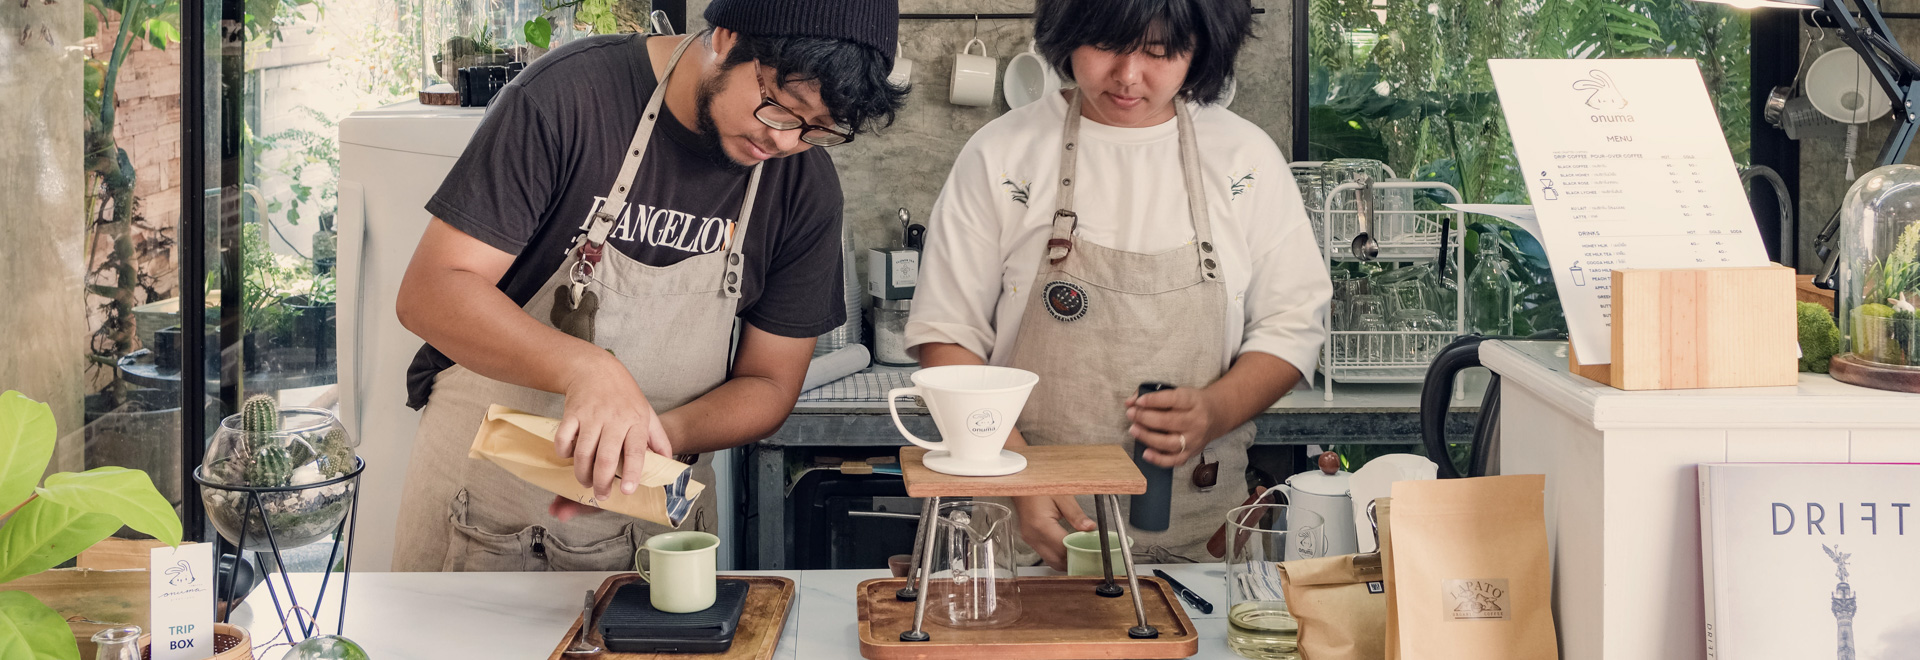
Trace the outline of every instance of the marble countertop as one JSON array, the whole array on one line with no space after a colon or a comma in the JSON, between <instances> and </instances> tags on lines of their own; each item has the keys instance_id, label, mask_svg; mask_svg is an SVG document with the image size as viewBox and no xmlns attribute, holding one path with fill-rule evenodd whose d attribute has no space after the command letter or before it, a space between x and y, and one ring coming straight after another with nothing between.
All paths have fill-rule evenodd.
<instances>
[{"instance_id":1,"label":"marble countertop","mask_svg":"<svg viewBox=\"0 0 1920 660\"><path fill-rule=\"evenodd\" d=\"M389 660L545 659L578 614L583 592L597 587L611 573L357 573L353 574L347 600L345 635L361 644L374 659ZM797 592L775 656L776 660L860 658L854 593L859 582L889 575L885 570L840 570L836 571L743 571L725 573L777 575L796 580ZM1197 658L1239 658L1225 645L1227 600L1222 564L1142 566L1143 573L1159 567L1212 603L1215 613L1206 616L1189 607L1188 612L1202 638ZM265 586L256 589L233 617L233 622L249 629L257 649L281 636L273 600ZM304 605L312 602L321 574L293 574L292 582ZM331 633L338 614L338 582L329 588L329 601L319 609L323 632ZM256 651L259 660L279 660L286 646ZM1023 574L1059 574L1042 568L1023 570Z\"/></svg>"}]
</instances>

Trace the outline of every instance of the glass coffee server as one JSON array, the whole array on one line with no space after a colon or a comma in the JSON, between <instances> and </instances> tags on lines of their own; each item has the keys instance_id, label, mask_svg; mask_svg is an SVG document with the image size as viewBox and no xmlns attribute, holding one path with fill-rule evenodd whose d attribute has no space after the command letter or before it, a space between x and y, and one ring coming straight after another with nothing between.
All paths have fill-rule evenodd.
<instances>
[{"instance_id":1,"label":"glass coffee server","mask_svg":"<svg viewBox=\"0 0 1920 660\"><path fill-rule=\"evenodd\" d=\"M1326 376L1325 400L1332 400L1335 381L1350 383L1421 383L1431 358L1466 330L1466 292L1456 273L1464 258L1462 214L1443 205L1463 201L1459 191L1444 182L1399 180L1385 164L1367 159L1338 159L1330 161L1293 163L1293 169L1329 271L1335 274L1335 294L1326 316L1330 331L1318 369ZM1353 262L1370 266L1357 269L1341 265Z\"/></svg>"}]
</instances>

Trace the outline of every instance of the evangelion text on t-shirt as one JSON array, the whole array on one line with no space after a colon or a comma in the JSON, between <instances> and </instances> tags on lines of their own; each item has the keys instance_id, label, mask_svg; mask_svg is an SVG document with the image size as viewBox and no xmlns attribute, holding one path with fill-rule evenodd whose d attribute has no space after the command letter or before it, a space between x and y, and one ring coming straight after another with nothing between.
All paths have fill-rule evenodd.
<instances>
[{"instance_id":1,"label":"evangelion text on t-shirt","mask_svg":"<svg viewBox=\"0 0 1920 660\"><path fill-rule=\"evenodd\" d=\"M606 203L646 104L658 84L643 36L618 35L579 39L540 58L497 95L471 142L426 208L437 217L478 240L517 256L498 287L523 306L564 262L577 237L590 227L593 214ZM832 161L824 149L767 161L742 247L745 269L739 317L761 330L788 337L817 337L845 322L840 231L842 195ZM735 232L750 171L733 165L664 107L607 244L637 261L659 268L725 248ZM454 363L431 346L424 346L409 371L409 406L426 404L434 376ZM728 341L727 336L686 341Z\"/></svg>"}]
</instances>

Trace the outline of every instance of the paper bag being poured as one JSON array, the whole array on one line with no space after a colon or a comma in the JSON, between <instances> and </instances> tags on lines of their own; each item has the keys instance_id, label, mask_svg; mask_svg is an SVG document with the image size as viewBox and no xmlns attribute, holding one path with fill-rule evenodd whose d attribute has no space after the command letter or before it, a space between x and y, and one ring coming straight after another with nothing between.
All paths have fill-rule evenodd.
<instances>
[{"instance_id":1,"label":"paper bag being poured","mask_svg":"<svg viewBox=\"0 0 1920 660\"><path fill-rule=\"evenodd\" d=\"M560 421L492 404L470 448L470 458L485 458L521 479L573 501L675 528L685 519L706 485L693 481L690 466L663 455L648 453L643 472L636 480L640 485L633 494L625 494L617 487L607 499L596 498L591 487L581 485L574 476L573 459L557 457L553 440Z\"/></svg>"}]
</instances>

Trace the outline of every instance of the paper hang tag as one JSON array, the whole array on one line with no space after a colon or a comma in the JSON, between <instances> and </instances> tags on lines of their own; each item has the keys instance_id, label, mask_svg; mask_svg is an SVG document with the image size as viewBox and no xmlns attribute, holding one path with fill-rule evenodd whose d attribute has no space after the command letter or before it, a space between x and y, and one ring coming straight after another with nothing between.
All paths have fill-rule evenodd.
<instances>
[{"instance_id":1,"label":"paper hang tag","mask_svg":"<svg viewBox=\"0 0 1920 660\"><path fill-rule=\"evenodd\" d=\"M217 581L211 543L194 543L171 547L157 547L150 551L150 596L151 660L201 660L214 655L214 588Z\"/></svg>"}]
</instances>

